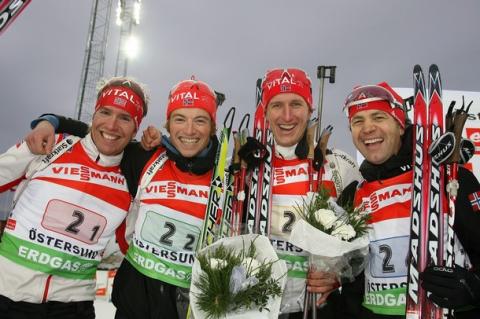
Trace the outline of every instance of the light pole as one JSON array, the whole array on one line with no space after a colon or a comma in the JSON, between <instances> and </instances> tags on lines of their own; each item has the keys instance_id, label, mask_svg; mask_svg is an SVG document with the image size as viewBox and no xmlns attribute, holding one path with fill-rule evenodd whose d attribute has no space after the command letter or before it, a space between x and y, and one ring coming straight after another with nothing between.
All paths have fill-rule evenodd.
<instances>
[{"instance_id":1,"label":"light pole","mask_svg":"<svg viewBox=\"0 0 480 319\"><path fill-rule=\"evenodd\" d=\"M138 39L133 32L134 27L140 23L140 18L141 0L119 0L116 11L116 24L120 26L120 38L115 69L115 76L127 76L128 60L133 58L138 54L139 48L139 43Z\"/></svg>"}]
</instances>

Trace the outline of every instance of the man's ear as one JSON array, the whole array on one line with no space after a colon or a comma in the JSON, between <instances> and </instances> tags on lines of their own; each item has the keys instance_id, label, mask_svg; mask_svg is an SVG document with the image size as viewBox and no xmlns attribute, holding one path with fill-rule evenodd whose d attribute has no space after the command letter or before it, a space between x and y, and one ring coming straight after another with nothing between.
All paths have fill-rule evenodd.
<instances>
[{"instance_id":1,"label":"man's ear","mask_svg":"<svg viewBox=\"0 0 480 319\"><path fill-rule=\"evenodd\" d=\"M132 135L131 140L134 140L138 132L138 128L136 129L135 130Z\"/></svg>"},{"instance_id":2,"label":"man's ear","mask_svg":"<svg viewBox=\"0 0 480 319\"><path fill-rule=\"evenodd\" d=\"M213 120L211 123L211 132L210 136L212 136L216 135L216 124Z\"/></svg>"},{"instance_id":3,"label":"man's ear","mask_svg":"<svg viewBox=\"0 0 480 319\"><path fill-rule=\"evenodd\" d=\"M167 120L164 126L164 127L167 131L170 135L169 124L169 120Z\"/></svg>"}]
</instances>

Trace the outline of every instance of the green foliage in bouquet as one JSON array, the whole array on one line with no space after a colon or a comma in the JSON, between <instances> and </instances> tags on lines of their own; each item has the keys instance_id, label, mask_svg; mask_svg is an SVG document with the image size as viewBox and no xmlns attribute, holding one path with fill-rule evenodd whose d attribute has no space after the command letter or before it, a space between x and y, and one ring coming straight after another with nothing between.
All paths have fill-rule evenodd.
<instances>
[{"instance_id":1,"label":"green foliage in bouquet","mask_svg":"<svg viewBox=\"0 0 480 319\"><path fill-rule=\"evenodd\" d=\"M218 319L223 317L229 312L233 312L240 309L247 310L252 309L269 310L266 306L270 297L280 297L282 292L279 279L272 278L272 266L273 262L265 262L259 263L255 261L256 253L256 249L252 241L248 250L244 249L239 253L233 249L220 245L215 251L198 255L197 258L203 271L202 275L199 277L199 281L194 283L200 292L197 296L197 303L200 309L207 314L207 318ZM230 280L234 266L245 265L246 273L246 278L254 276L258 279L258 283L236 293L232 293L230 287Z\"/></svg>"},{"instance_id":2,"label":"green foliage in bouquet","mask_svg":"<svg viewBox=\"0 0 480 319\"><path fill-rule=\"evenodd\" d=\"M351 241L364 235L368 232L369 227L368 223L369 215L364 212L363 207L355 208L351 202L341 206L330 200L330 194L328 190L321 186L311 201L304 200L302 206L298 205L295 208L299 215L308 223L314 227L327 234L337 237L342 240Z\"/></svg>"}]
</instances>

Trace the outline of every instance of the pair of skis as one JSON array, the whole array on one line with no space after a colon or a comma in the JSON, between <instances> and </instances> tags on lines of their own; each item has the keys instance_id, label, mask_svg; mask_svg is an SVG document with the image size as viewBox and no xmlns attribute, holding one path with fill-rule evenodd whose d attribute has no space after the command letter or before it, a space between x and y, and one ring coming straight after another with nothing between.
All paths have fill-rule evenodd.
<instances>
[{"instance_id":1,"label":"pair of skis","mask_svg":"<svg viewBox=\"0 0 480 319\"><path fill-rule=\"evenodd\" d=\"M200 249L213 243L218 238L217 234L221 231L220 222L223 214L222 209L222 199L224 192L224 186L225 174L230 138L235 112L235 108L231 108L227 114L224 121L224 126L221 132L219 143L215 159L215 163L212 175L211 184L209 191L209 195L207 203L205 218L200 239L198 246Z\"/></svg>"},{"instance_id":2,"label":"pair of skis","mask_svg":"<svg viewBox=\"0 0 480 319\"><path fill-rule=\"evenodd\" d=\"M239 132L232 132L232 127L235 114L235 108L231 108L225 117L224 124L220 137L220 142L215 159L214 170L212 176L204 223L199 245L200 249L211 244L218 239L240 234L240 230L242 219L243 201L237 199L237 194L243 191L245 181L246 167L244 163L240 163L237 154L240 147L248 135L248 125L250 116L246 114L240 123ZM234 142L233 154L228 166L229 147L231 136L233 134Z\"/></svg>"},{"instance_id":3,"label":"pair of skis","mask_svg":"<svg viewBox=\"0 0 480 319\"><path fill-rule=\"evenodd\" d=\"M273 182L272 161L274 148L273 135L269 128L269 124L265 117L264 107L262 104L262 80L258 78L256 88L256 98L257 106L254 118L254 138L266 147L262 155L260 150L257 158L264 158L260 161L260 165L254 167L251 174L249 194L247 204L247 217L246 219L247 233L256 233L268 236L270 232L271 190Z\"/></svg>"},{"instance_id":4,"label":"pair of skis","mask_svg":"<svg viewBox=\"0 0 480 319\"><path fill-rule=\"evenodd\" d=\"M428 300L424 290L420 287L419 275L427 265L440 265L443 258L443 218L441 213L443 194L443 169L439 163L441 158L434 159L429 153L430 145L443 134L443 112L441 79L437 65L430 65L428 76L428 96L422 69L419 65L415 65L413 73L414 80L413 153L414 163L413 168L412 205L409 252L408 283L406 302L406 319L433 318L441 318L441 310Z\"/></svg>"},{"instance_id":5,"label":"pair of skis","mask_svg":"<svg viewBox=\"0 0 480 319\"><path fill-rule=\"evenodd\" d=\"M419 65L415 65L413 73L414 82L413 149L412 213L411 218L407 287L406 304L406 319L428 318L432 319L449 318L453 312L446 309L441 309L428 299L425 292L420 286L419 275L427 266L437 265L454 266L454 234L453 227L455 216L455 208L456 192L458 188L457 173L457 164L460 160L460 150L462 143L461 135L468 112L468 107L453 112L454 101L450 106L444 123L441 79L438 67L434 64L429 67L427 87L425 81L422 69ZM448 178L448 183L446 188L448 197L448 210L446 226L443 212L445 200L445 173ZM445 171L444 163L447 163L447 171Z\"/></svg>"}]
</instances>

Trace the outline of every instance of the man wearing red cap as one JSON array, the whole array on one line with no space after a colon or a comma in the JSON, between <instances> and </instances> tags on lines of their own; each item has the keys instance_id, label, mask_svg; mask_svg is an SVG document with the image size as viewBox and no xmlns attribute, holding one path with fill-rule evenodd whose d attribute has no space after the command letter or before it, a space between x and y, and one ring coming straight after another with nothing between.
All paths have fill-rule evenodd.
<instances>
[{"instance_id":1,"label":"man wearing red cap","mask_svg":"<svg viewBox=\"0 0 480 319\"><path fill-rule=\"evenodd\" d=\"M370 235L369 263L365 271L354 283L346 284L342 287L342 318L381 318L386 319L405 318L405 310L408 264L411 204L412 162L412 126L407 123L402 99L386 82L375 85L368 85L355 88L345 101L345 109L348 116L353 142L365 159L360 168L364 180L355 192L355 204L366 206L370 215ZM480 226L480 215L474 211L468 196L480 192L480 185L472 173L460 167L459 174L460 186L456 202L455 231L458 239L455 244L457 250L455 260L457 264L455 268L439 267L428 267L421 277L423 287L431 294L429 298L442 307L455 309L455 318L480 318L480 280L478 271L480 264L480 237L477 233ZM387 197L374 195L387 193L392 190L402 190L398 194Z\"/></svg>"},{"instance_id":2,"label":"man wearing red cap","mask_svg":"<svg viewBox=\"0 0 480 319\"><path fill-rule=\"evenodd\" d=\"M170 136L161 136L162 146L152 151L144 151L138 143L129 145L122 162L122 169L125 173L130 191L135 198L135 206L127 220L127 234L134 233L127 251L125 246L126 256L117 272L113 286L112 301L117 308L116 319L159 318L183 318L186 308L176 307L180 297L184 307L188 304L188 293L195 250L203 223L218 142L215 133L216 127L217 95L207 84L193 79L178 82L170 91L166 110L167 121L165 126ZM60 117L59 129L75 130L79 135L86 129L77 122ZM159 132L152 128L146 130L156 137L157 146L160 139ZM30 136L31 140L41 141L47 138L42 133L37 136ZM47 122L40 124L50 126Z\"/></svg>"},{"instance_id":3,"label":"man wearing red cap","mask_svg":"<svg viewBox=\"0 0 480 319\"><path fill-rule=\"evenodd\" d=\"M307 254L299 248L292 245L288 241L293 223L300 218L297 214L296 205L301 205L306 195L311 189L311 181L308 172L313 169L307 157L309 146L307 142L307 128L313 111L311 82L308 76L303 70L294 68L270 70L266 73L262 85L262 106L274 138L274 153L272 159L273 182L272 187L272 208L270 238L280 258L286 260L289 270L287 284L283 294L282 304L280 309L282 313L289 313L289 318L302 318L303 301L308 267L308 261ZM344 188L351 184L355 186L360 178L358 170L354 161L349 155L337 149L327 150L321 173L321 185L329 191L332 197L337 198L342 194ZM335 276L317 277L317 273L308 275L310 280L318 280L331 288L337 287ZM325 290L316 290L320 292Z\"/></svg>"},{"instance_id":4,"label":"man wearing red cap","mask_svg":"<svg viewBox=\"0 0 480 319\"><path fill-rule=\"evenodd\" d=\"M19 143L0 156L0 191L7 191L13 186L18 186L14 202L0 246L0 301L1 317L9 319L30 318L63 318L82 319L95 318L93 303L95 295L95 273L106 245L126 216L132 199L120 169L120 162L125 147L135 135L141 120L147 112L147 98L141 85L127 78L112 78L99 91L90 132L82 139L61 135L53 136L55 146L52 152L45 156L32 155L25 142Z\"/></svg>"}]
</instances>

